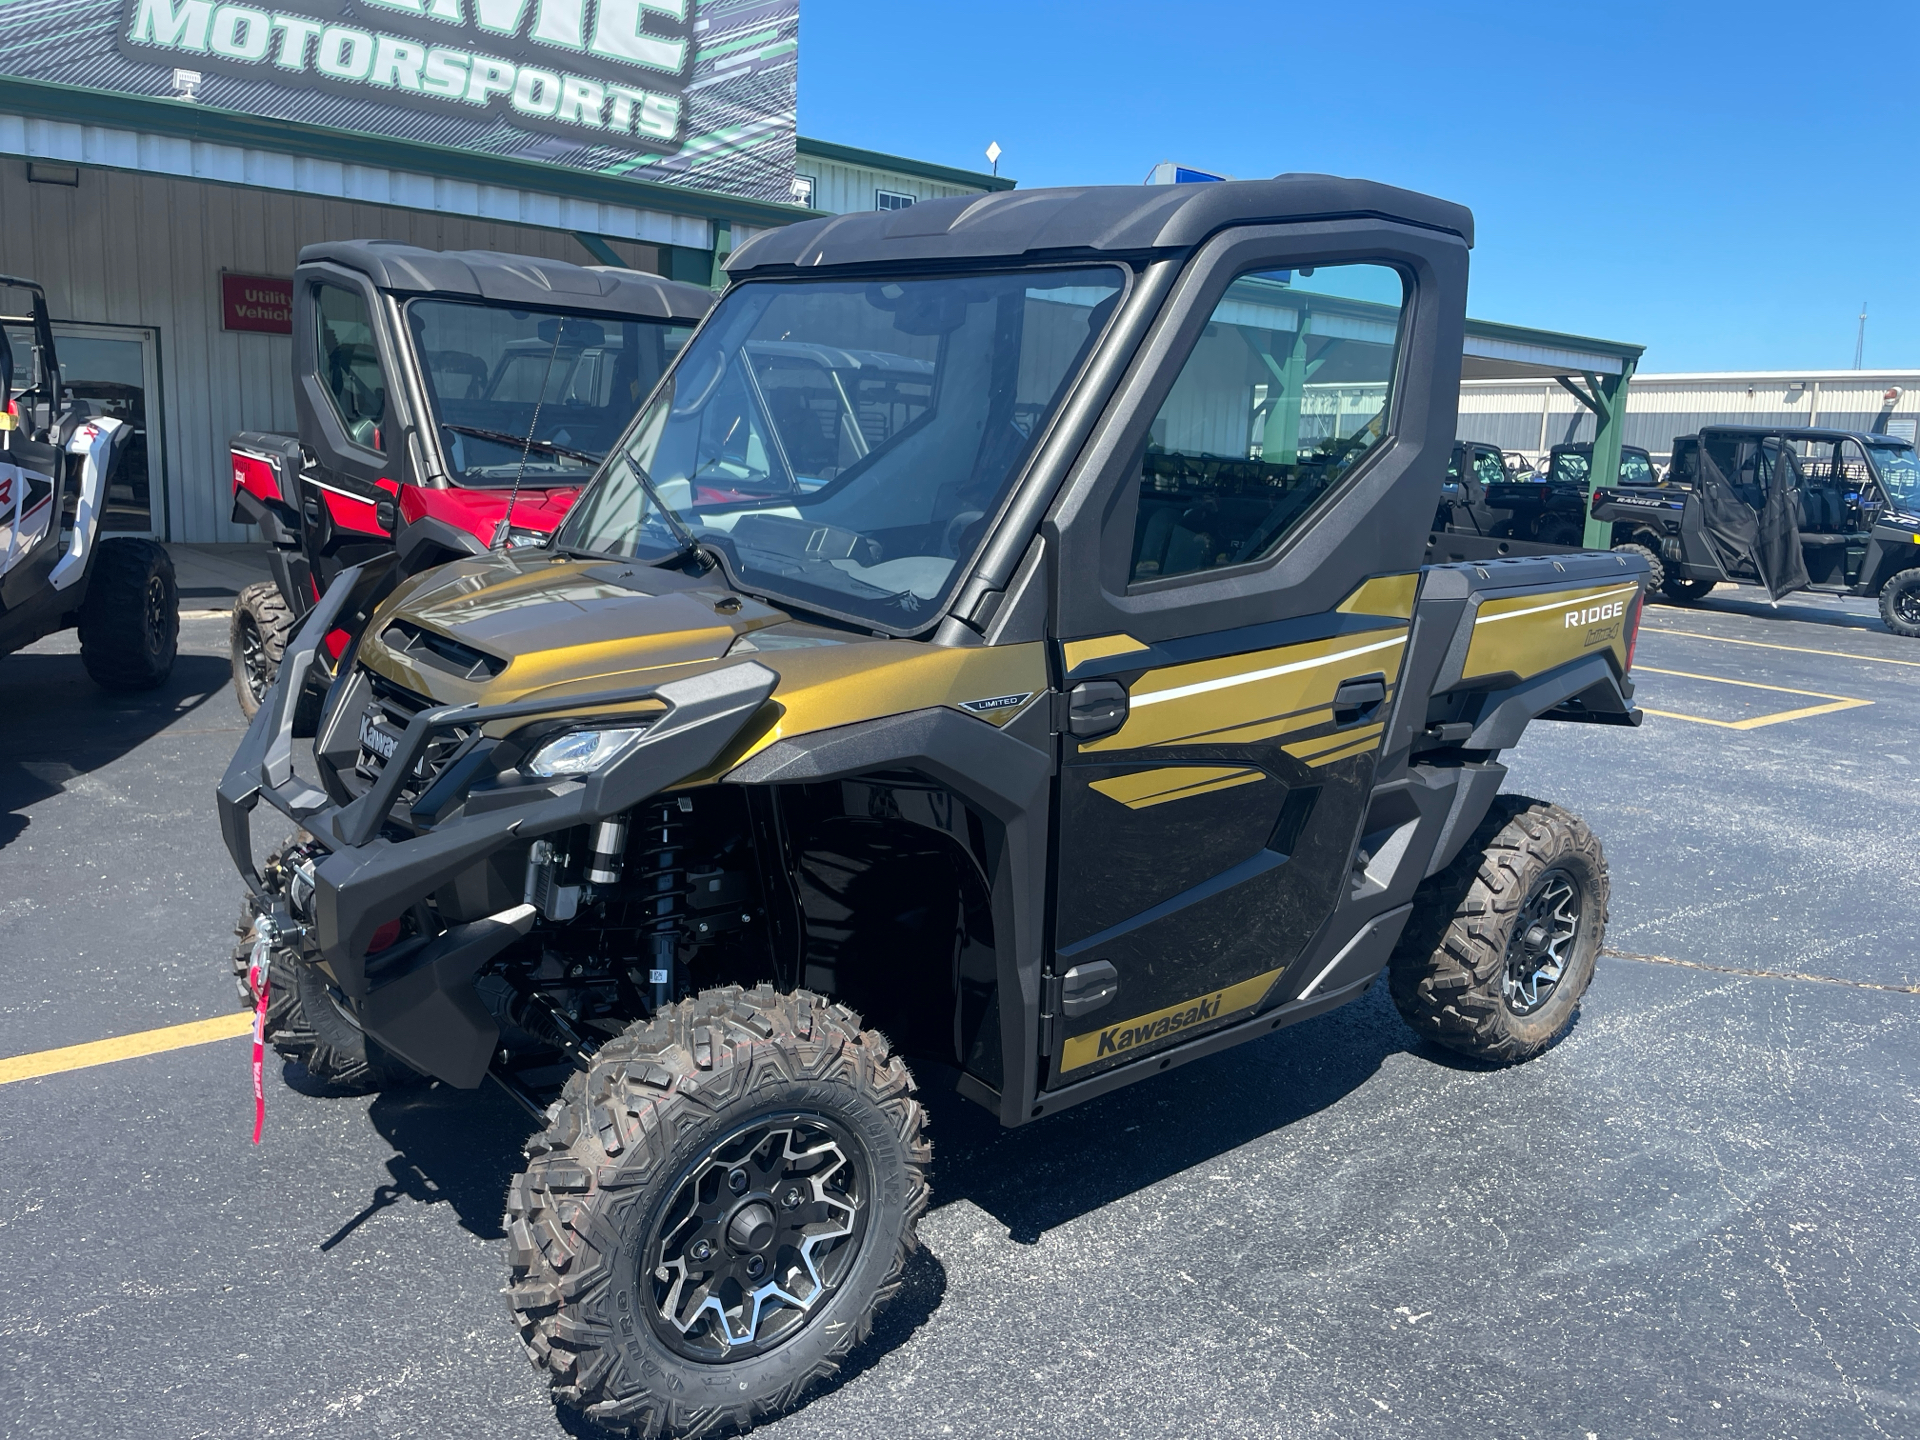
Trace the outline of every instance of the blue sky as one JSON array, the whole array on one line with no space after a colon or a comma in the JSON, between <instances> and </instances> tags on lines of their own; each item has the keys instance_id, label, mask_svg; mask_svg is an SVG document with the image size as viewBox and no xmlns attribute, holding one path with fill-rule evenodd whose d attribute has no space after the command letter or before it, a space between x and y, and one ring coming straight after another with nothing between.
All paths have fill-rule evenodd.
<instances>
[{"instance_id":1,"label":"blue sky","mask_svg":"<svg viewBox=\"0 0 1920 1440\"><path fill-rule=\"evenodd\" d=\"M1643 371L1849 368L1861 301L1867 301L1866 367L1920 367L1920 211L1915 92L1920 5L1637 4L1258 4L1182 2L900 4L802 0L800 131L806 135L982 170L988 141L1002 145L1001 170L1024 186L1137 182L1162 158L1251 178L1300 169L1385 180L1471 205L1478 223L1470 311L1477 317L1646 343Z\"/></svg>"}]
</instances>

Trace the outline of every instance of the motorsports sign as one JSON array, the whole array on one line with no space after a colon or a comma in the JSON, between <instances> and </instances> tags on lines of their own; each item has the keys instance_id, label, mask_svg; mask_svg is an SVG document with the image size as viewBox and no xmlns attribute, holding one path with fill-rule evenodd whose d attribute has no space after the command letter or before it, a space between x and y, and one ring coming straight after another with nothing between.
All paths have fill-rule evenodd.
<instances>
[{"instance_id":1,"label":"motorsports sign","mask_svg":"<svg viewBox=\"0 0 1920 1440\"><path fill-rule=\"evenodd\" d=\"M7 0L0 46L0 73L131 94L186 100L213 108L647 179L781 203L792 201L798 0L280 0L276 5L203 0Z\"/></svg>"}]
</instances>

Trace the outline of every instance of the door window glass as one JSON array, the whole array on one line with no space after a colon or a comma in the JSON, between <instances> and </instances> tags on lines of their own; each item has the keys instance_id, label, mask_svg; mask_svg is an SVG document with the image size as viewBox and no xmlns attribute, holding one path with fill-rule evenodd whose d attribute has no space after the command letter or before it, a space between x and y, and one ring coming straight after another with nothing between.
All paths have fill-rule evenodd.
<instances>
[{"instance_id":1,"label":"door window glass","mask_svg":"<svg viewBox=\"0 0 1920 1440\"><path fill-rule=\"evenodd\" d=\"M1506 483L1508 479L1502 457L1498 451L1478 451L1475 457L1475 473L1482 485L1492 485Z\"/></svg>"},{"instance_id":2,"label":"door window glass","mask_svg":"<svg viewBox=\"0 0 1920 1440\"><path fill-rule=\"evenodd\" d=\"M1320 499L1334 490L1385 437L1405 288L1401 273L1385 265L1358 264L1248 273L1236 279L1218 304L1151 427L1140 464L1131 576L1145 582L1253 561L1273 553Z\"/></svg>"},{"instance_id":3,"label":"door window glass","mask_svg":"<svg viewBox=\"0 0 1920 1440\"><path fill-rule=\"evenodd\" d=\"M382 427L387 389L379 364L370 316L365 301L357 292L335 285L322 284L315 287L315 307L320 370L323 383L342 426L354 443L372 449L383 449Z\"/></svg>"}]
</instances>

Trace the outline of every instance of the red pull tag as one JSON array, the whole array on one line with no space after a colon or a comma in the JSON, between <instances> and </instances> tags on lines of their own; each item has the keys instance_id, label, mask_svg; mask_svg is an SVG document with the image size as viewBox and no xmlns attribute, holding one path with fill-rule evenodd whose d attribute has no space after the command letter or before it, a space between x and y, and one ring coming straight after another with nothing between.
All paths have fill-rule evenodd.
<instances>
[{"instance_id":1,"label":"red pull tag","mask_svg":"<svg viewBox=\"0 0 1920 1440\"><path fill-rule=\"evenodd\" d=\"M264 1027L269 1001L269 980L272 943L262 921L257 921L253 931L255 936L248 967L248 985L255 997L255 1008L252 1038L252 1075L255 1105L255 1114L252 1141L256 1145L260 1143L264 1123Z\"/></svg>"}]
</instances>

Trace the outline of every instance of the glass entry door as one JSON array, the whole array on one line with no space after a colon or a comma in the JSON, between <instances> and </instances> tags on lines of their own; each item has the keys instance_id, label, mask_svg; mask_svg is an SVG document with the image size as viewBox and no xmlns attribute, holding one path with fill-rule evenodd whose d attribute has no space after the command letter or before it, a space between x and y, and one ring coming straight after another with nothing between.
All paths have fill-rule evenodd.
<instances>
[{"instance_id":1,"label":"glass entry door","mask_svg":"<svg viewBox=\"0 0 1920 1440\"><path fill-rule=\"evenodd\" d=\"M160 403L157 330L147 327L55 322L53 329L63 383L70 394L95 404L101 413L129 424L133 431L110 482L103 529L114 532L158 536L165 532L161 477L163 447L159 430Z\"/></svg>"}]
</instances>

